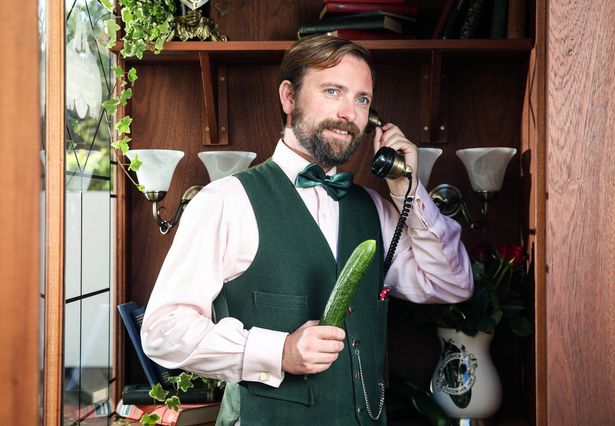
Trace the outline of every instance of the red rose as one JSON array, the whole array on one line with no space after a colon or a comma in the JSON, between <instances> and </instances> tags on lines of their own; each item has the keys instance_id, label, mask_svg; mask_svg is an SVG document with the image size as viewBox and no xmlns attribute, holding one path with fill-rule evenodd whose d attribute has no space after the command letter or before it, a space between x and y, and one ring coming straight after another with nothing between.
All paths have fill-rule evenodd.
<instances>
[{"instance_id":1,"label":"red rose","mask_svg":"<svg viewBox=\"0 0 615 426\"><path fill-rule=\"evenodd\" d=\"M514 269L521 266L527 261L527 257L524 250L519 245L513 245L508 248L507 256L506 258L512 265Z\"/></svg>"},{"instance_id":2,"label":"red rose","mask_svg":"<svg viewBox=\"0 0 615 426\"><path fill-rule=\"evenodd\" d=\"M511 245L501 244L497 246L497 251L500 257L505 261L511 264L512 268L517 268L523 265L526 261L527 257L524 251L521 246L515 245Z\"/></svg>"}]
</instances>

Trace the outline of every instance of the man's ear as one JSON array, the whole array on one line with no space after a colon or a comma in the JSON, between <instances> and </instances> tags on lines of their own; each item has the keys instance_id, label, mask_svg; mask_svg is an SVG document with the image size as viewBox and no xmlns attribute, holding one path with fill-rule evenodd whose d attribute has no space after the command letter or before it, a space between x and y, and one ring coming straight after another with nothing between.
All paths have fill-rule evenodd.
<instances>
[{"instance_id":1,"label":"man's ear","mask_svg":"<svg viewBox=\"0 0 615 426\"><path fill-rule=\"evenodd\" d=\"M280 100L284 113L288 116L292 113L295 107L295 94L293 86L291 82L285 79L279 86L279 92Z\"/></svg>"}]
</instances>

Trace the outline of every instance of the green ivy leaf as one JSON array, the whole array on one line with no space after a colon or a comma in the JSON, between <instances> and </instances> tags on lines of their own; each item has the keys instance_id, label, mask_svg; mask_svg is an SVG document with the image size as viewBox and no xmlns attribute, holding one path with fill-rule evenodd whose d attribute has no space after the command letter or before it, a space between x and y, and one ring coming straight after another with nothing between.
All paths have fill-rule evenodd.
<instances>
[{"instance_id":1,"label":"green ivy leaf","mask_svg":"<svg viewBox=\"0 0 615 426\"><path fill-rule=\"evenodd\" d=\"M157 422L160 418L160 416L152 413L153 414L145 414L141 417L140 422L143 425L156 425Z\"/></svg>"},{"instance_id":2,"label":"green ivy leaf","mask_svg":"<svg viewBox=\"0 0 615 426\"><path fill-rule=\"evenodd\" d=\"M121 55L125 58L135 56L135 46L134 44L129 42L125 42L120 52Z\"/></svg>"},{"instance_id":3,"label":"green ivy leaf","mask_svg":"<svg viewBox=\"0 0 615 426\"><path fill-rule=\"evenodd\" d=\"M135 154L134 158L130 161L130 166L129 164L128 170L131 170L137 172L142 164L143 163L139 160L138 155Z\"/></svg>"},{"instance_id":4,"label":"green ivy leaf","mask_svg":"<svg viewBox=\"0 0 615 426\"><path fill-rule=\"evenodd\" d=\"M109 36L109 42L107 43L107 47L110 48L114 46L116 44L117 40L117 32L120 28L120 27L115 21L115 19L109 19L104 21L104 25L105 25L104 29L105 33Z\"/></svg>"},{"instance_id":5,"label":"green ivy leaf","mask_svg":"<svg viewBox=\"0 0 615 426\"><path fill-rule=\"evenodd\" d=\"M123 7L121 10L121 16L122 20L127 26L131 26L133 19L132 9L128 7Z\"/></svg>"},{"instance_id":6,"label":"green ivy leaf","mask_svg":"<svg viewBox=\"0 0 615 426\"><path fill-rule=\"evenodd\" d=\"M150 389L149 394L153 399L164 402L166 399L169 392L163 389L162 385L159 383L156 384L151 386L151 391Z\"/></svg>"},{"instance_id":7,"label":"green ivy leaf","mask_svg":"<svg viewBox=\"0 0 615 426\"><path fill-rule=\"evenodd\" d=\"M107 112L107 113L111 115L115 113L120 102L119 100L115 99L110 99L102 103L103 109L104 107Z\"/></svg>"},{"instance_id":8,"label":"green ivy leaf","mask_svg":"<svg viewBox=\"0 0 615 426\"><path fill-rule=\"evenodd\" d=\"M124 116L121 120L117 122L115 128L119 135L121 135L125 133L130 133L130 125L133 119L129 116Z\"/></svg>"},{"instance_id":9,"label":"green ivy leaf","mask_svg":"<svg viewBox=\"0 0 615 426\"><path fill-rule=\"evenodd\" d=\"M144 53L147 49L147 45L145 41L141 39L138 39L134 44L134 54L138 59L142 59Z\"/></svg>"},{"instance_id":10,"label":"green ivy leaf","mask_svg":"<svg viewBox=\"0 0 615 426\"><path fill-rule=\"evenodd\" d=\"M137 188L140 192L144 193L145 192L145 188L144 185L139 184L138 186L137 184Z\"/></svg>"},{"instance_id":11,"label":"green ivy leaf","mask_svg":"<svg viewBox=\"0 0 615 426\"><path fill-rule=\"evenodd\" d=\"M113 66L112 69L117 79L118 78L122 78L124 74L124 73L123 69L119 66Z\"/></svg>"},{"instance_id":12,"label":"green ivy leaf","mask_svg":"<svg viewBox=\"0 0 615 426\"><path fill-rule=\"evenodd\" d=\"M193 388L194 386L193 382L192 381L194 377L193 375L188 373L182 372L179 377L179 381L178 381L177 385L182 391L186 392L189 388Z\"/></svg>"},{"instance_id":13,"label":"green ivy leaf","mask_svg":"<svg viewBox=\"0 0 615 426\"><path fill-rule=\"evenodd\" d=\"M129 145L128 144L131 140L128 136L124 136L121 140L112 143L111 145L113 148L121 150L123 155L125 155L129 149Z\"/></svg>"},{"instance_id":14,"label":"green ivy leaf","mask_svg":"<svg viewBox=\"0 0 615 426\"><path fill-rule=\"evenodd\" d=\"M109 12L113 12L113 1L111 0L100 0L100 2Z\"/></svg>"},{"instance_id":15,"label":"green ivy leaf","mask_svg":"<svg viewBox=\"0 0 615 426\"><path fill-rule=\"evenodd\" d=\"M124 90L121 92L119 102L123 105L121 106L126 106L128 100L131 99L132 95L132 91L129 87L128 89Z\"/></svg>"},{"instance_id":16,"label":"green ivy leaf","mask_svg":"<svg viewBox=\"0 0 615 426\"><path fill-rule=\"evenodd\" d=\"M138 78L136 69L133 67L131 67L127 74L127 77L131 84L135 84L134 83L137 79Z\"/></svg>"},{"instance_id":17,"label":"green ivy leaf","mask_svg":"<svg viewBox=\"0 0 615 426\"><path fill-rule=\"evenodd\" d=\"M166 400L165 403L168 408L173 410L177 412L181 404L179 397L178 398L177 394Z\"/></svg>"}]
</instances>

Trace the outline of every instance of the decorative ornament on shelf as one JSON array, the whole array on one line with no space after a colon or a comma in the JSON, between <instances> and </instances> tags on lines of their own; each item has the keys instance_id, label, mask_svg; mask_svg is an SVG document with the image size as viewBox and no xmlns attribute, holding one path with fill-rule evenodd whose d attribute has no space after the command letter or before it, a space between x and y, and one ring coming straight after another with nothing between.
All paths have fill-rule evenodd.
<instances>
[{"instance_id":1,"label":"decorative ornament on shelf","mask_svg":"<svg viewBox=\"0 0 615 426\"><path fill-rule=\"evenodd\" d=\"M207 3L210 0L180 0L182 4L186 5L188 7L192 10L195 10L200 7Z\"/></svg>"},{"instance_id":2,"label":"decorative ornament on shelf","mask_svg":"<svg viewBox=\"0 0 615 426\"><path fill-rule=\"evenodd\" d=\"M204 41L227 41L227 37L219 33L216 24L209 18L203 15L203 13L199 10L191 10L184 15L178 16L175 20L172 30L169 35L170 40L176 37L183 41L195 40Z\"/></svg>"}]
</instances>

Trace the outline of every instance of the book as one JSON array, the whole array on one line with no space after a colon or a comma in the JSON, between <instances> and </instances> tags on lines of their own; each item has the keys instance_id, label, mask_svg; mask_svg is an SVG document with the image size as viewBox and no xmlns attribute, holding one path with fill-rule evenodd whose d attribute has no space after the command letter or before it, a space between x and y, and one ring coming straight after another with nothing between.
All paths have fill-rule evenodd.
<instances>
[{"instance_id":1,"label":"book","mask_svg":"<svg viewBox=\"0 0 615 426\"><path fill-rule=\"evenodd\" d=\"M299 38L313 34L324 33L341 29L350 29L373 30L391 31L400 34L404 32L404 26L400 20L384 15L378 15L374 16L354 16L341 18L327 19L315 22L301 23L297 34Z\"/></svg>"},{"instance_id":2,"label":"book","mask_svg":"<svg viewBox=\"0 0 615 426\"><path fill-rule=\"evenodd\" d=\"M461 27L469 4L469 0L458 0L449 16L449 17L442 33L442 39L458 38Z\"/></svg>"},{"instance_id":3,"label":"book","mask_svg":"<svg viewBox=\"0 0 615 426\"><path fill-rule=\"evenodd\" d=\"M481 21L486 16L487 0L470 0L464 20L460 30L459 38L464 39L477 38Z\"/></svg>"},{"instance_id":4,"label":"book","mask_svg":"<svg viewBox=\"0 0 615 426\"><path fill-rule=\"evenodd\" d=\"M525 37L526 8L526 0L509 0L508 5L507 35L508 39L517 38L521 38Z\"/></svg>"},{"instance_id":5,"label":"book","mask_svg":"<svg viewBox=\"0 0 615 426\"><path fill-rule=\"evenodd\" d=\"M155 401L149 394L151 387L149 384L133 384L129 385L125 385L123 389L122 398L125 404L151 404ZM187 403L191 404L212 402L214 397L213 392L204 388L189 388L186 392L180 391L175 391L175 389L169 391L169 396L177 395L183 403Z\"/></svg>"},{"instance_id":6,"label":"book","mask_svg":"<svg viewBox=\"0 0 615 426\"><path fill-rule=\"evenodd\" d=\"M508 6L508 0L494 0L493 4L491 24L490 31L490 37L496 39L502 39L507 38L507 28Z\"/></svg>"},{"instance_id":7,"label":"book","mask_svg":"<svg viewBox=\"0 0 615 426\"><path fill-rule=\"evenodd\" d=\"M133 302L128 302L117 306L118 310L145 374L147 381L152 385L160 383L163 387L168 388L172 386L167 377L179 375L181 371L168 369L156 363L146 356L142 347L140 335L140 331L145 311L145 307L139 307Z\"/></svg>"},{"instance_id":8,"label":"book","mask_svg":"<svg viewBox=\"0 0 615 426\"><path fill-rule=\"evenodd\" d=\"M363 3L391 3L402 4L407 2L407 0L343 0L343 2L348 3L362 4ZM339 0L324 0L323 3L335 3L339 2Z\"/></svg>"},{"instance_id":9,"label":"book","mask_svg":"<svg viewBox=\"0 0 615 426\"><path fill-rule=\"evenodd\" d=\"M418 8L416 4L398 3L355 3L343 1L344 2L329 2L324 4L319 14L319 19L340 14L353 14L366 12L376 10L392 13L403 16L416 16L418 13Z\"/></svg>"},{"instance_id":10,"label":"book","mask_svg":"<svg viewBox=\"0 0 615 426\"><path fill-rule=\"evenodd\" d=\"M188 404L182 403L177 411L170 409L163 404L147 404L139 405L127 404L121 399L116 408L116 413L121 417L132 420L140 420L144 414L156 414L161 417L156 424L166 426L193 426L216 421L220 408L220 403L218 402L203 404Z\"/></svg>"},{"instance_id":11,"label":"book","mask_svg":"<svg viewBox=\"0 0 615 426\"><path fill-rule=\"evenodd\" d=\"M442 37L445 26L450 15L456 3L456 0L445 0L441 11L433 31L432 36L433 39L437 39Z\"/></svg>"},{"instance_id":12,"label":"book","mask_svg":"<svg viewBox=\"0 0 615 426\"><path fill-rule=\"evenodd\" d=\"M387 16L402 21L402 23L409 22L416 22L416 16L406 15L390 12L378 9L368 11L354 14L339 15L330 18L331 20L344 19L361 19L373 17L378 16Z\"/></svg>"},{"instance_id":13,"label":"book","mask_svg":"<svg viewBox=\"0 0 615 426\"><path fill-rule=\"evenodd\" d=\"M389 40L412 39L416 39L416 35L410 34L400 34L388 32L364 30L342 29L327 32L328 35L348 40Z\"/></svg>"}]
</instances>

